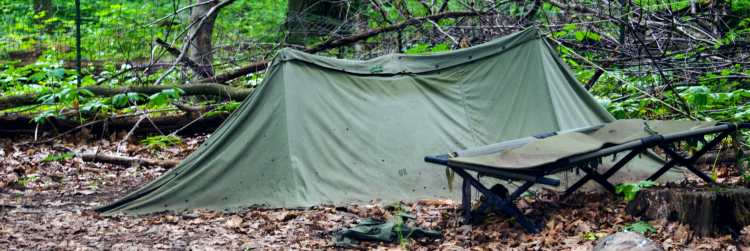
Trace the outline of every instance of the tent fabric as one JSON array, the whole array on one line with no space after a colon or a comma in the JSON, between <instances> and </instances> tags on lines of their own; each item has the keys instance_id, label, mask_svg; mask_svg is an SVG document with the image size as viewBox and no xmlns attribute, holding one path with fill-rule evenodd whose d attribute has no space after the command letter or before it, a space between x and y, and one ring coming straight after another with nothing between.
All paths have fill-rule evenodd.
<instances>
[{"instance_id":1,"label":"tent fabric","mask_svg":"<svg viewBox=\"0 0 750 251\"><path fill-rule=\"evenodd\" d=\"M100 212L137 214L198 208L233 211L249 207L295 208L326 204L342 205L351 203L390 202L453 197L443 172L422 161L423 156L452 149L462 149L544 132L601 124L614 120L576 80L546 40L536 30L528 30L470 48L432 55L388 55L364 61L333 59L284 48L275 58L262 83L204 144L172 170L114 203L98 208Z\"/></svg>"},{"instance_id":2,"label":"tent fabric","mask_svg":"<svg viewBox=\"0 0 750 251\"><path fill-rule=\"evenodd\" d=\"M449 162L463 163L491 167L501 169L530 169L552 163L565 158L598 150L607 145L618 145L657 134L661 135L689 131L716 125L716 122L698 121L665 121L655 120L649 121L638 119L627 119L609 123L598 129L586 132L570 132L531 141L524 145L494 153L474 156L451 158Z\"/></svg>"}]
</instances>

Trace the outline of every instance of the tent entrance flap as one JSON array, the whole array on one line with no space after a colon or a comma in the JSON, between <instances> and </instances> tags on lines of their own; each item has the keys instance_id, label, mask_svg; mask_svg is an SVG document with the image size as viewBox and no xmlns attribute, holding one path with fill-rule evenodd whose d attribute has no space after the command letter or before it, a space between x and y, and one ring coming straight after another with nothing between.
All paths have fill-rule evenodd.
<instances>
[{"instance_id":1,"label":"tent entrance flap","mask_svg":"<svg viewBox=\"0 0 750 251\"><path fill-rule=\"evenodd\" d=\"M105 213L127 213L132 214L193 209L238 210L250 207L295 208L324 204L343 205L352 203L391 202L455 197L443 175L435 174L429 164L422 161L425 155L450 149L464 149L551 131L561 131L601 124L614 120L576 80L544 38L535 30L526 30L481 45L433 55L387 55L364 61L335 59L283 48L272 62L262 82L232 115L199 148L176 167L150 183L99 210ZM641 168L655 163L622 167L636 174L648 175Z\"/></svg>"}]
</instances>

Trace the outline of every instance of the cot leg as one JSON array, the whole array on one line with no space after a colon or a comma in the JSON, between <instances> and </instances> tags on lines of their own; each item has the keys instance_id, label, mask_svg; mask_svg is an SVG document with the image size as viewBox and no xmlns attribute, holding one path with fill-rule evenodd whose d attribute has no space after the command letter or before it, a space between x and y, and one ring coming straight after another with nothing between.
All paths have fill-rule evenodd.
<instances>
[{"instance_id":1,"label":"cot leg","mask_svg":"<svg viewBox=\"0 0 750 251\"><path fill-rule=\"evenodd\" d=\"M508 215L515 218L516 221L525 228L528 233L537 233L538 229L529 221L513 203L512 201L503 199L496 195L463 169L450 167L465 180L463 181L467 181L475 188L486 197L487 201L493 206L501 210ZM478 217L478 215L473 215L470 217ZM526 189L528 189L529 185Z\"/></svg>"},{"instance_id":2,"label":"cot leg","mask_svg":"<svg viewBox=\"0 0 750 251\"><path fill-rule=\"evenodd\" d=\"M614 193L615 191L611 184L606 180L613 175L623 167L636 156L641 153L644 149L634 149L620 160L608 170L604 173L600 175L591 169L592 173L588 173L578 181L568 188L563 195L563 199L569 196L587 182L594 178L598 182L595 178L597 175L599 180L604 180L613 190L607 189ZM607 188L607 185L600 183Z\"/></svg>"},{"instance_id":3,"label":"cot leg","mask_svg":"<svg viewBox=\"0 0 750 251\"><path fill-rule=\"evenodd\" d=\"M464 217L465 222L469 223L472 219L471 206L471 183L465 178L463 178L462 187L462 205Z\"/></svg>"},{"instance_id":4,"label":"cot leg","mask_svg":"<svg viewBox=\"0 0 750 251\"><path fill-rule=\"evenodd\" d=\"M664 150L668 155L699 177L709 184L714 184L714 181L707 175L701 171L696 168L694 164L694 161L690 161L696 156L691 157L690 159L686 159L678 153L672 149L665 146Z\"/></svg>"},{"instance_id":5,"label":"cot leg","mask_svg":"<svg viewBox=\"0 0 750 251\"><path fill-rule=\"evenodd\" d=\"M529 181L528 181L523 184L523 185L519 187L509 196L508 200L512 202L513 201L519 197L532 186L536 183Z\"/></svg>"},{"instance_id":6,"label":"cot leg","mask_svg":"<svg viewBox=\"0 0 750 251\"><path fill-rule=\"evenodd\" d=\"M594 170L587 167L579 167L579 169L583 171L595 181L605 188L607 190L613 194L615 194L615 189L614 185L610 183L607 179L600 174L598 173Z\"/></svg>"},{"instance_id":7,"label":"cot leg","mask_svg":"<svg viewBox=\"0 0 750 251\"><path fill-rule=\"evenodd\" d=\"M709 184L714 184L715 182L709 177L694 166L694 164L700 157L713 148L719 144L723 139L729 135L729 132L723 132L690 157L691 158L686 158L682 156L667 145L660 145L660 147L673 159L668 162L660 169L655 173L648 178L648 180L654 181L656 180L670 169L676 165L680 164L684 166L689 170L694 173Z\"/></svg>"}]
</instances>

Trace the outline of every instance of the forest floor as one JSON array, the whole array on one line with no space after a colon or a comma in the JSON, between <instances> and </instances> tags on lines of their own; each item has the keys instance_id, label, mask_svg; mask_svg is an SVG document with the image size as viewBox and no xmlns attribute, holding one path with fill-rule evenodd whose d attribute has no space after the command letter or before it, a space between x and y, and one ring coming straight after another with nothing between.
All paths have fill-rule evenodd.
<instances>
[{"instance_id":1,"label":"forest floor","mask_svg":"<svg viewBox=\"0 0 750 251\"><path fill-rule=\"evenodd\" d=\"M165 213L142 216L101 216L92 209L108 203L167 171L158 167L124 167L106 164L84 162L79 158L56 161L42 161L51 154L73 150L79 152L96 150L112 154L117 149L118 141L113 139L83 140L87 135L75 135L42 144L30 144L32 137L0 138L0 250L57 249L115 249L119 250L182 249L334 249L332 238L335 231L351 226L366 217L385 219L394 214L393 208L370 205L339 207L318 207L306 210L274 210L252 209L236 213L227 213L197 210L179 213ZM590 250L596 243L594 237L621 231L624 226L637 220L624 213L625 203L608 195L582 194L569 202L558 202L556 193L542 191L534 196L522 198L519 203L522 210L536 220L544 220L545 226L541 233L533 235L527 234L513 221L500 216L492 217L480 226L461 225L458 205L451 201L430 200L404 204L402 208L416 217L415 224L423 228L443 231L443 238L437 239L411 240L402 244L416 250L530 250L548 249L561 250ZM655 221L651 223L657 231L646 235L668 250L746 250L750 243L750 227L746 227L739 236L698 237L682 224ZM122 143L121 155L168 159L182 159L195 149L206 136L184 137L184 144L153 152L131 142ZM360 243L360 248L397 249L402 248L398 243Z\"/></svg>"}]
</instances>

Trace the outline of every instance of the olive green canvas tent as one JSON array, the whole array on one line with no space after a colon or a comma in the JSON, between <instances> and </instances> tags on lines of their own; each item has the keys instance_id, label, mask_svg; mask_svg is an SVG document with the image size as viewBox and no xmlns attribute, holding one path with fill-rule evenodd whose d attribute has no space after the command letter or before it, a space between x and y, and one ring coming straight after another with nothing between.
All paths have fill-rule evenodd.
<instances>
[{"instance_id":1,"label":"olive green canvas tent","mask_svg":"<svg viewBox=\"0 0 750 251\"><path fill-rule=\"evenodd\" d=\"M313 55L290 49L283 49L274 59L262 83L205 143L173 170L112 204L99 208L100 212L142 213L199 208L218 210L235 210L250 207L292 208L326 204L366 203L375 200L386 202L455 197L449 190L444 171L422 161L425 155L487 144L540 133L600 124L614 119L580 85L544 37L534 30L528 30L470 48L432 55L412 55L392 54L365 61L344 60Z\"/></svg>"}]
</instances>

